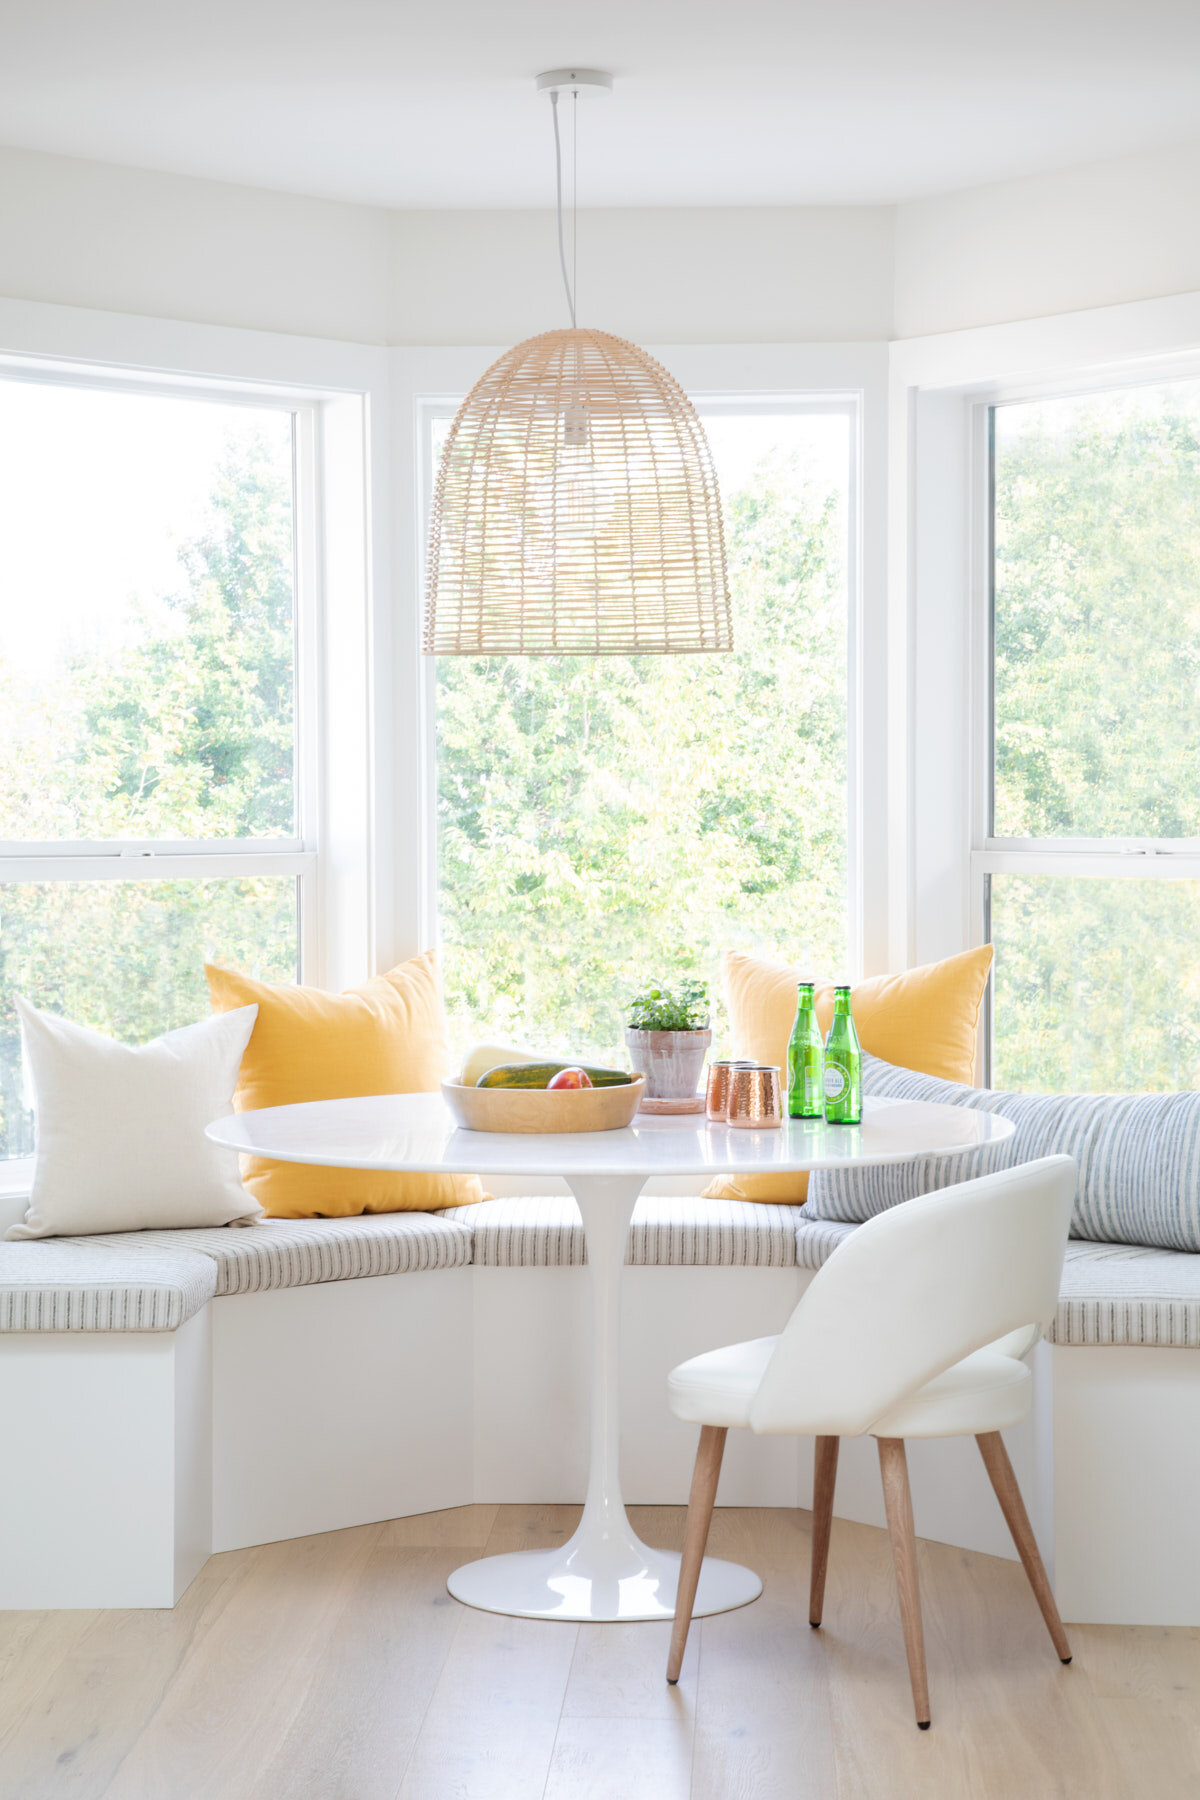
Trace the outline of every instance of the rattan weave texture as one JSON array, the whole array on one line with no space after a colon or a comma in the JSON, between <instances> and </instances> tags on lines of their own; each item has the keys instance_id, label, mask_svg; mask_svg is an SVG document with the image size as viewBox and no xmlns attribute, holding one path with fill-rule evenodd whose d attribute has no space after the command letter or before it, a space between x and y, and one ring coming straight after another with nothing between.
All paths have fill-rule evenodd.
<instances>
[{"instance_id":1,"label":"rattan weave texture","mask_svg":"<svg viewBox=\"0 0 1200 1800\"><path fill-rule=\"evenodd\" d=\"M729 651L732 634L720 498L707 438L695 409L673 376L637 346L602 331L564 328L533 337L507 352L482 377L456 414L442 453L432 511L423 645L429 654L622 654Z\"/></svg>"}]
</instances>

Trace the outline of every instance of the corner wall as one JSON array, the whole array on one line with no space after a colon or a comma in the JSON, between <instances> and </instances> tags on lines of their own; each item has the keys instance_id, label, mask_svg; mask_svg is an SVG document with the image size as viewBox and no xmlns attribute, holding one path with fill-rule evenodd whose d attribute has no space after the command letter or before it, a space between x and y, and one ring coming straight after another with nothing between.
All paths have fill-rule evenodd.
<instances>
[{"instance_id":1,"label":"corner wall","mask_svg":"<svg viewBox=\"0 0 1200 1800\"><path fill-rule=\"evenodd\" d=\"M553 211L397 212L0 147L0 296L115 312L372 344L408 345L501 344L565 322ZM722 343L880 341L891 333L892 209L796 207L597 210L581 215L579 278L582 318L643 342Z\"/></svg>"},{"instance_id":2,"label":"corner wall","mask_svg":"<svg viewBox=\"0 0 1200 1800\"><path fill-rule=\"evenodd\" d=\"M881 342L1200 290L1200 146L1112 161L890 207L699 208L595 210L582 215L579 273L581 317L645 343ZM552 211L396 212L0 147L0 295L114 312L373 344L438 345L509 343L563 319Z\"/></svg>"}]
</instances>

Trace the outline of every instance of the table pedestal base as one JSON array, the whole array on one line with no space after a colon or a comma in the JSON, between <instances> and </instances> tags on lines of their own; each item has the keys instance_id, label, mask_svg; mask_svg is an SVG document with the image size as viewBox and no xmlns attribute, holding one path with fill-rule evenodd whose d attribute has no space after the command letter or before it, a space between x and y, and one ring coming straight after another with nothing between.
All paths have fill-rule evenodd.
<instances>
[{"instance_id":1,"label":"table pedestal base","mask_svg":"<svg viewBox=\"0 0 1200 1800\"><path fill-rule=\"evenodd\" d=\"M591 1299L591 1456L586 1502L580 1524L569 1542L552 1550L519 1552L482 1558L454 1571L447 1583L451 1596L483 1610L525 1617L582 1621L654 1620L673 1617L680 1555L647 1547L637 1536L626 1514L619 1483L619 1313L620 1283L630 1220L645 1177L635 1176L575 1176L569 1181L581 1213L586 1238ZM705 1560L693 1611L698 1617L746 1605L761 1593L761 1581L752 1571L723 1561Z\"/></svg>"},{"instance_id":2,"label":"table pedestal base","mask_svg":"<svg viewBox=\"0 0 1200 1800\"><path fill-rule=\"evenodd\" d=\"M601 1622L667 1619L674 1615L680 1555L646 1546L628 1528L617 1540L589 1529L585 1521L567 1543L547 1551L525 1551L486 1557L460 1567L448 1578L448 1591L459 1600L480 1609L522 1617ZM760 1579L750 1570L727 1561L704 1559L693 1615L704 1616L737 1608L754 1600L763 1591Z\"/></svg>"}]
</instances>

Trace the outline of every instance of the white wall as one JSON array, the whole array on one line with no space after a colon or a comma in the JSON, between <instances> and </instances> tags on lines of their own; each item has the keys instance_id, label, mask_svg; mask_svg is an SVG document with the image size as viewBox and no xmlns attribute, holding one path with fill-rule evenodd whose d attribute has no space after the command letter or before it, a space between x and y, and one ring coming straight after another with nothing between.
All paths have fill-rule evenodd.
<instances>
[{"instance_id":1,"label":"white wall","mask_svg":"<svg viewBox=\"0 0 1200 1800\"><path fill-rule=\"evenodd\" d=\"M582 215L579 274L581 319L649 343L845 342L916 336L1200 290L1200 145L983 187L890 208L703 208L596 210ZM368 343L442 345L510 342L564 319L551 212L395 212L0 147L0 296Z\"/></svg>"},{"instance_id":2,"label":"white wall","mask_svg":"<svg viewBox=\"0 0 1200 1800\"><path fill-rule=\"evenodd\" d=\"M598 209L580 215L578 320L646 343L777 343L879 340L891 335L892 215L888 208L763 208ZM423 345L507 343L566 322L552 212L506 212L412 212L394 215L395 276L389 321L390 342Z\"/></svg>"},{"instance_id":3,"label":"white wall","mask_svg":"<svg viewBox=\"0 0 1200 1800\"><path fill-rule=\"evenodd\" d=\"M398 213L25 151L0 148L0 296L360 342L424 345L504 343L565 321L552 211ZM581 318L646 342L735 342L880 340L890 335L892 213L886 208L723 209L590 211L580 219Z\"/></svg>"},{"instance_id":4,"label":"white wall","mask_svg":"<svg viewBox=\"0 0 1200 1800\"><path fill-rule=\"evenodd\" d=\"M903 205L896 210L894 334L906 338L1200 290L1200 146L1128 158L989 186Z\"/></svg>"},{"instance_id":5,"label":"white wall","mask_svg":"<svg viewBox=\"0 0 1200 1800\"><path fill-rule=\"evenodd\" d=\"M0 296L147 316L283 332L378 344L385 338L391 219L383 211L19 150L0 149Z\"/></svg>"},{"instance_id":6,"label":"white wall","mask_svg":"<svg viewBox=\"0 0 1200 1800\"><path fill-rule=\"evenodd\" d=\"M889 208L703 208L596 210L580 215L580 318L648 343L846 342L918 336L1200 289L1200 145L1004 183ZM446 345L507 343L564 320L552 212L393 212L20 150L0 149L0 296L374 344Z\"/></svg>"}]
</instances>

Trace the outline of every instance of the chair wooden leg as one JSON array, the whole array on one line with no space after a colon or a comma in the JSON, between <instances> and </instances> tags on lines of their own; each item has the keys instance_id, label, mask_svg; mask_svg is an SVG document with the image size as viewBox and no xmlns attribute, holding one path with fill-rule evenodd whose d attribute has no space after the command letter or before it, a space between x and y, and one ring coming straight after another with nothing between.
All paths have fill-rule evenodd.
<instances>
[{"instance_id":1,"label":"chair wooden leg","mask_svg":"<svg viewBox=\"0 0 1200 1800\"><path fill-rule=\"evenodd\" d=\"M885 1504L892 1549L906 1652L917 1722L921 1730L929 1727L930 1713L918 1578L914 1522L903 1438L881 1438L877 1439Z\"/></svg>"},{"instance_id":2,"label":"chair wooden leg","mask_svg":"<svg viewBox=\"0 0 1200 1800\"><path fill-rule=\"evenodd\" d=\"M670 1684L677 1683L682 1665L702 1562L712 1516L728 1428L705 1425L701 1429L691 1488L677 1592L676 1609L668 1658L667 1679Z\"/></svg>"},{"instance_id":3,"label":"chair wooden leg","mask_svg":"<svg viewBox=\"0 0 1200 1800\"><path fill-rule=\"evenodd\" d=\"M821 1625L830 1540L839 1446L839 1437L820 1436L815 1441L809 1623L815 1628Z\"/></svg>"},{"instance_id":4,"label":"chair wooden leg","mask_svg":"<svg viewBox=\"0 0 1200 1800\"><path fill-rule=\"evenodd\" d=\"M1013 1469L1000 1433L993 1432L978 1435L976 1439L988 1474L1057 1653L1063 1663L1071 1663L1072 1653L1062 1624Z\"/></svg>"}]
</instances>

